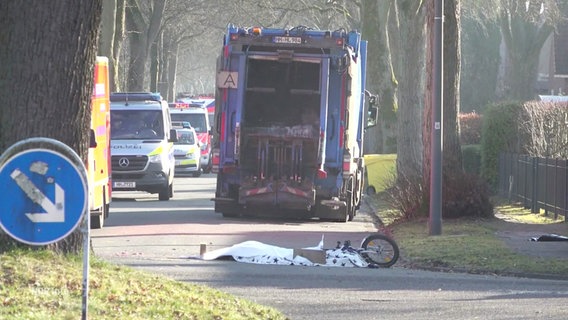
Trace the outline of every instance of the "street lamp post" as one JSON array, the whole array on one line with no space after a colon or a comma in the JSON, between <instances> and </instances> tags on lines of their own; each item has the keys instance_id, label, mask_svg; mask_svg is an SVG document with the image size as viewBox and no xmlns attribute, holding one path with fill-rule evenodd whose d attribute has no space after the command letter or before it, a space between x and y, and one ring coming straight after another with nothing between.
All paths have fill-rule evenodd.
<instances>
[{"instance_id":1,"label":"street lamp post","mask_svg":"<svg viewBox=\"0 0 568 320\"><path fill-rule=\"evenodd\" d=\"M432 129L431 144L430 200L429 225L429 235L441 235L442 231L442 154L443 145L442 143L443 115L442 113L443 99L443 14L444 0L435 0L434 13L434 41L433 68L434 72L433 95Z\"/></svg>"}]
</instances>

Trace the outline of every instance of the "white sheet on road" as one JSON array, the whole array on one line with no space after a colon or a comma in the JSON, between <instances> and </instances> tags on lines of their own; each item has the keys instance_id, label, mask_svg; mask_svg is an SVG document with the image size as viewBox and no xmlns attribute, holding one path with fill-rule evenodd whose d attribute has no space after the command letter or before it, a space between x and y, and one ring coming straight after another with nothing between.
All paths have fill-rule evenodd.
<instances>
[{"instance_id":1,"label":"white sheet on road","mask_svg":"<svg viewBox=\"0 0 568 320\"><path fill-rule=\"evenodd\" d=\"M326 258L326 264L321 264L315 263L301 256L294 257L294 249L284 248L255 241L246 241L229 247L207 252L201 257L204 260L214 260L223 257L232 257L235 261L248 263L263 264L295 265L308 266L329 266L352 267L369 267L368 263L357 253L350 250L346 250L342 248L330 249L323 249L323 236L322 241L316 246L303 249L319 250L325 250Z\"/></svg>"}]
</instances>

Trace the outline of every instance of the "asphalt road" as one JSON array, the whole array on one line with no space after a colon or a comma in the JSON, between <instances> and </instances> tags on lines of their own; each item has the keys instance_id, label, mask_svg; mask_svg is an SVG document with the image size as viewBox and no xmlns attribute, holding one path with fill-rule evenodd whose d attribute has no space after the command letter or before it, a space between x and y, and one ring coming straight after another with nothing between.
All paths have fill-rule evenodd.
<instances>
[{"instance_id":1,"label":"asphalt road","mask_svg":"<svg viewBox=\"0 0 568 320\"><path fill-rule=\"evenodd\" d=\"M104 229L91 231L94 254L115 263L127 265L167 276L177 280L206 285L261 304L275 307L293 319L563 319L568 319L568 281L517 278L480 275L440 273L404 269L396 266L386 269L327 267L311 267L249 264L225 260L206 261L188 258L198 255L201 242L207 244L207 251L225 247L249 240L253 240L288 248L315 246L324 234L325 246L335 246L336 241L350 240L355 244L375 229L370 216L362 212L352 222L340 223L254 219L225 219L219 214L213 212L211 199L214 188L214 175L205 175L199 178L176 178L174 198L169 201L157 201L157 195L116 193L111 206L111 216Z\"/></svg>"}]
</instances>

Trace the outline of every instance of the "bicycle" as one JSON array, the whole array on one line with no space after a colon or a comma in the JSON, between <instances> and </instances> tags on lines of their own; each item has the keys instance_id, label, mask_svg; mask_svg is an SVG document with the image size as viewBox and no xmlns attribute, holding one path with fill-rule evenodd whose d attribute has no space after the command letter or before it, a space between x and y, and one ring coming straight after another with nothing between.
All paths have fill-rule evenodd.
<instances>
[{"instance_id":1,"label":"bicycle","mask_svg":"<svg viewBox=\"0 0 568 320\"><path fill-rule=\"evenodd\" d=\"M351 243L349 240L345 241L342 248L340 241L338 241L336 249L339 249L359 254L369 265L369 267L380 267L387 268L393 266L398 261L400 254L398 245L392 238L380 233L374 233L367 236L363 239L359 249L351 247Z\"/></svg>"}]
</instances>

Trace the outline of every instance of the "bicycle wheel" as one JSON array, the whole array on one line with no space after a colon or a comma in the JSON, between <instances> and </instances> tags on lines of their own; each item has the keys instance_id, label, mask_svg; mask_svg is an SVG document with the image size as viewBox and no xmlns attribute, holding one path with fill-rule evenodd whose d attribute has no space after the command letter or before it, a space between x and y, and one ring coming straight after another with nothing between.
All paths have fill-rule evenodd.
<instances>
[{"instance_id":1,"label":"bicycle wheel","mask_svg":"<svg viewBox=\"0 0 568 320\"><path fill-rule=\"evenodd\" d=\"M383 234L375 233L377 234L372 234L363 239L360 254L367 259L369 263L373 263L381 267L390 267L396 263L399 257L399 248L395 241L389 237Z\"/></svg>"}]
</instances>

